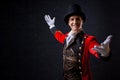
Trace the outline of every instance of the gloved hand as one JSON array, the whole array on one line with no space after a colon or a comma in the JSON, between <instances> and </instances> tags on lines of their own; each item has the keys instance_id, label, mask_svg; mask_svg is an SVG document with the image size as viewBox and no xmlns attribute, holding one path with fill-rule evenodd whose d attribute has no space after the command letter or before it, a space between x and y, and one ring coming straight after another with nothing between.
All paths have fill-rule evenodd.
<instances>
[{"instance_id":1,"label":"gloved hand","mask_svg":"<svg viewBox=\"0 0 120 80\"><path fill-rule=\"evenodd\" d=\"M112 35L109 35L103 43L102 42L100 46L94 46L93 50L95 50L100 54L102 54L100 55L106 57L109 56L110 49L109 45L112 37Z\"/></svg>"},{"instance_id":2,"label":"gloved hand","mask_svg":"<svg viewBox=\"0 0 120 80\"><path fill-rule=\"evenodd\" d=\"M44 16L45 20L49 26L50 29L56 26L54 24L55 22L55 16L52 20L51 17L48 15L46 15Z\"/></svg>"}]
</instances>

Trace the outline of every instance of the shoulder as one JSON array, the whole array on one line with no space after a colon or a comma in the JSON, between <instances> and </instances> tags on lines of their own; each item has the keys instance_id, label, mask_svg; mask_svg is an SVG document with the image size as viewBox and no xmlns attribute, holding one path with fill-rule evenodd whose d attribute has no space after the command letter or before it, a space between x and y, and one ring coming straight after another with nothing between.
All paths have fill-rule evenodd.
<instances>
[{"instance_id":1,"label":"shoulder","mask_svg":"<svg viewBox=\"0 0 120 80\"><path fill-rule=\"evenodd\" d=\"M84 34L84 38L85 36L86 40L91 41L92 40L96 40L96 36L95 36L88 34Z\"/></svg>"},{"instance_id":2,"label":"shoulder","mask_svg":"<svg viewBox=\"0 0 120 80\"><path fill-rule=\"evenodd\" d=\"M91 38L95 38L97 37L89 34L84 34L84 37Z\"/></svg>"}]
</instances>

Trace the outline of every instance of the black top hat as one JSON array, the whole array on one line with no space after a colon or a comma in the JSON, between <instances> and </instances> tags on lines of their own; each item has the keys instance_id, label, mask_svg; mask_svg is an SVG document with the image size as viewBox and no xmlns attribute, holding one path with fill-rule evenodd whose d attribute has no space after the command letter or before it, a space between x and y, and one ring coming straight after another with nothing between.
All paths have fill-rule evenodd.
<instances>
[{"instance_id":1,"label":"black top hat","mask_svg":"<svg viewBox=\"0 0 120 80\"><path fill-rule=\"evenodd\" d=\"M76 4L71 5L73 6L69 6L68 11L64 18L65 23L68 24L69 17L73 15L77 15L81 16L81 17L84 23L86 19L86 15L81 11L81 9L80 5Z\"/></svg>"}]
</instances>

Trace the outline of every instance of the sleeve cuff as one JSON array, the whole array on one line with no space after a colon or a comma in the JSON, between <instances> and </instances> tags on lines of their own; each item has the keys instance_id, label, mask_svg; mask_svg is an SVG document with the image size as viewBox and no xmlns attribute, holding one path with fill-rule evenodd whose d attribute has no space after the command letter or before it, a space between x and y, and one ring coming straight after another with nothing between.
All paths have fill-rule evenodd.
<instances>
[{"instance_id":1,"label":"sleeve cuff","mask_svg":"<svg viewBox=\"0 0 120 80\"><path fill-rule=\"evenodd\" d=\"M55 26L51 28L50 30L53 34L58 30Z\"/></svg>"},{"instance_id":2,"label":"sleeve cuff","mask_svg":"<svg viewBox=\"0 0 120 80\"><path fill-rule=\"evenodd\" d=\"M48 28L51 29L56 26L54 25L52 25Z\"/></svg>"}]
</instances>

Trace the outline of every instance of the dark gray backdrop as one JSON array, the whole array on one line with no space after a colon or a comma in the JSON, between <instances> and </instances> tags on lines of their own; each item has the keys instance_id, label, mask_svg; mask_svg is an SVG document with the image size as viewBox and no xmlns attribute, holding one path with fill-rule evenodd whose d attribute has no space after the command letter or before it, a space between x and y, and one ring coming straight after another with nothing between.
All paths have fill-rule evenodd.
<instances>
[{"instance_id":1,"label":"dark gray backdrop","mask_svg":"<svg viewBox=\"0 0 120 80\"><path fill-rule=\"evenodd\" d=\"M63 17L69 4L73 3L77 3L81 5L83 11L86 13L87 19L86 23L83 26L86 33L96 36L99 42L100 42L104 41L106 37L110 34L114 35L113 36L111 44L110 44L112 56L108 62L100 62L96 60L92 55L91 58L91 67L93 74L95 80L119 80L120 78L120 57L119 59L120 53L119 54L120 47L119 49L120 41L120 34L119 30L120 22L120 4L119 6L120 1L118 0L112 0L114 1L106 0L20 0L8 1L4 0L4 1L0 3L1 8L1 12L0 37L0 71L1 75L0 76L0 80L62 80L62 45L57 42L54 38L49 29L48 26L44 20L44 15L46 14L50 14L53 18L55 15L56 19L56 26L64 32L66 32L70 29L64 24Z\"/></svg>"}]
</instances>

